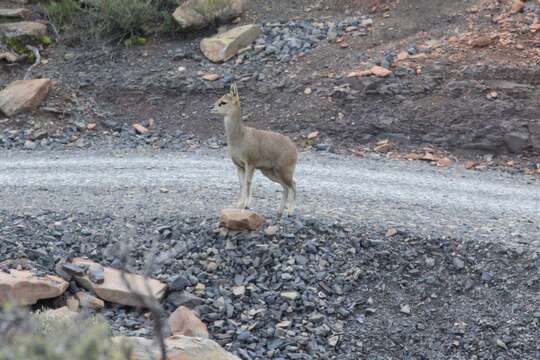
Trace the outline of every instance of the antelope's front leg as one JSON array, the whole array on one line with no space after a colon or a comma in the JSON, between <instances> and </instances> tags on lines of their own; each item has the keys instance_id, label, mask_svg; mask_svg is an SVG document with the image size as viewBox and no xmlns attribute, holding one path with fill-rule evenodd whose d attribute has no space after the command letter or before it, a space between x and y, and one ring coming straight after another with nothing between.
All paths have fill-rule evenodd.
<instances>
[{"instance_id":1,"label":"antelope's front leg","mask_svg":"<svg viewBox=\"0 0 540 360\"><path fill-rule=\"evenodd\" d=\"M255 169L253 166L246 164L245 168L244 183L244 197L245 195L244 202L242 208L244 209L248 207L250 201L251 193L251 184Z\"/></svg>"},{"instance_id":2,"label":"antelope's front leg","mask_svg":"<svg viewBox=\"0 0 540 360\"><path fill-rule=\"evenodd\" d=\"M240 183L240 198L238 202L236 207L238 208L242 208L243 204L244 204L245 194L244 186L245 180L244 181L245 175L245 169L237 165L237 170L238 176Z\"/></svg>"}]
</instances>

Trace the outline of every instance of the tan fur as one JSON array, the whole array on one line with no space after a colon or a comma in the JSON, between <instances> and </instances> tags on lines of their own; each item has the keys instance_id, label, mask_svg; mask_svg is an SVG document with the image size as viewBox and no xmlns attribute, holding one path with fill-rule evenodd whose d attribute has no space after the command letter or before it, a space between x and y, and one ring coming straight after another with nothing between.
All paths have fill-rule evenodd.
<instances>
[{"instance_id":1,"label":"tan fur","mask_svg":"<svg viewBox=\"0 0 540 360\"><path fill-rule=\"evenodd\" d=\"M247 208L249 204L251 195L251 183L254 172L257 168L269 179L283 186L283 197L278 212L278 216L282 215L287 205L287 214L291 215L294 210L296 195L296 187L294 176L298 155L295 144L286 136L273 132L261 130L244 126L241 117L240 98L235 84L233 84L229 93L217 101L211 112L224 115L225 130L227 137L230 157L236 166L241 186L241 195L237 207L242 208Z\"/></svg>"}]
</instances>

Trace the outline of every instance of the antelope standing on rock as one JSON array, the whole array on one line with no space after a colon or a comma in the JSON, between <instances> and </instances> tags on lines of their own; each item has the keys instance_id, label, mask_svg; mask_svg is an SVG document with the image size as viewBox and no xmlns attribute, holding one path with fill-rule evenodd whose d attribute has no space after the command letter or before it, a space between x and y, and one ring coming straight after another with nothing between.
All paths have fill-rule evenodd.
<instances>
[{"instance_id":1,"label":"antelope standing on rock","mask_svg":"<svg viewBox=\"0 0 540 360\"><path fill-rule=\"evenodd\" d=\"M295 206L296 194L296 184L294 178L294 173L298 156L296 146L289 137L273 132L261 130L245 126L242 124L240 101L236 84L232 84L230 92L219 99L212 109L212 113L223 115L228 145L228 153L237 169L241 187L241 194L237 207L243 209L248 207L251 195L251 185L254 172L257 168L269 179L283 186L283 194L280 206L278 210L278 217L282 216L287 205L287 215L292 215Z\"/></svg>"}]
</instances>

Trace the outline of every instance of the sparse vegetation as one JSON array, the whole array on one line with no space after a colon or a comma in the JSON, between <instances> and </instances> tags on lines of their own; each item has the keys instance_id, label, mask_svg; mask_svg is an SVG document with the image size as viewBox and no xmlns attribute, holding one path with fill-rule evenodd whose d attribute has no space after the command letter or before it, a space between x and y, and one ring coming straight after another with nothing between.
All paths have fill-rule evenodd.
<instances>
[{"instance_id":1,"label":"sparse vegetation","mask_svg":"<svg viewBox=\"0 0 540 360\"><path fill-rule=\"evenodd\" d=\"M35 55L30 50L25 47L24 43L16 39L8 39L6 42L6 47L10 50L21 56L25 57L29 62L34 62L35 60ZM44 40L43 38L47 38L50 42L50 38L49 38L45 36L39 41L42 42L44 46L45 44Z\"/></svg>"},{"instance_id":2,"label":"sparse vegetation","mask_svg":"<svg viewBox=\"0 0 540 360\"><path fill-rule=\"evenodd\" d=\"M76 0L56 0L46 5L45 9L51 21L61 26L66 26L72 24L76 16L81 12L81 8L79 2Z\"/></svg>"},{"instance_id":3,"label":"sparse vegetation","mask_svg":"<svg viewBox=\"0 0 540 360\"><path fill-rule=\"evenodd\" d=\"M82 3L76 0L54 0L44 6L45 11L50 20L65 34L68 30L80 38L89 34L99 38L129 39L124 42L127 46L140 45L139 39L144 35L148 35L156 33L169 33L175 31L175 23L170 14L178 2L174 0L98 0Z\"/></svg>"},{"instance_id":4,"label":"sparse vegetation","mask_svg":"<svg viewBox=\"0 0 540 360\"><path fill-rule=\"evenodd\" d=\"M111 330L107 324L96 317L91 317L83 319L78 318L50 316L47 312L31 314L26 313L21 310L6 309L1 313L3 324L10 324L9 329L0 335L0 360L62 360L69 359L92 360L125 360L129 355L129 349L125 349L113 343L110 338Z\"/></svg>"},{"instance_id":5,"label":"sparse vegetation","mask_svg":"<svg viewBox=\"0 0 540 360\"><path fill-rule=\"evenodd\" d=\"M98 21L95 29L100 35L113 36L118 34L122 36L135 36L152 32L152 28L158 21L158 12L152 4L151 0L100 0L95 9Z\"/></svg>"}]
</instances>

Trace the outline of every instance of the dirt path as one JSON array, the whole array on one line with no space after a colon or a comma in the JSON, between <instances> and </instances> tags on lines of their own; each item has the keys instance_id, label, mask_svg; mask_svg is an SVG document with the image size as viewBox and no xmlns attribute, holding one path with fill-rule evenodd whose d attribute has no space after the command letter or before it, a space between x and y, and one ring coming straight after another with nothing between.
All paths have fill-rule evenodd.
<instances>
[{"instance_id":1,"label":"dirt path","mask_svg":"<svg viewBox=\"0 0 540 360\"><path fill-rule=\"evenodd\" d=\"M442 170L420 163L338 157L334 155L303 154L297 176L299 187L299 214L310 217L339 217L345 220L356 221L376 227L383 233L391 226L405 232L510 243L540 246L539 231L540 197L539 184L520 175L513 176L495 171L475 172L455 168ZM144 153L126 152L115 155L94 152L32 153L6 152L0 163L0 210L35 214L51 211L65 211L111 213L129 216L142 215L156 217L167 215L217 214L219 208L235 203L238 190L237 180L233 167L222 152L178 153ZM271 217L278 204L279 188L258 174L255 178L253 208Z\"/></svg>"}]
</instances>

